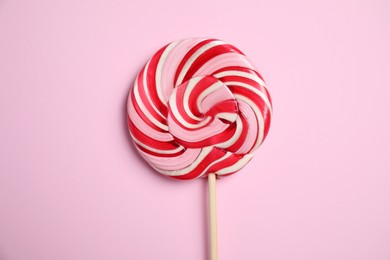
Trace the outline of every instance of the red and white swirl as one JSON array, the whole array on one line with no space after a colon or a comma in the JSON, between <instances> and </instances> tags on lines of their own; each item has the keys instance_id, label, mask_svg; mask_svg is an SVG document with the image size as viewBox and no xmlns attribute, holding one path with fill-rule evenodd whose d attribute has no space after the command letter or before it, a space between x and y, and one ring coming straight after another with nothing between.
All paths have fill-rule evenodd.
<instances>
[{"instance_id":1,"label":"red and white swirl","mask_svg":"<svg viewBox=\"0 0 390 260\"><path fill-rule=\"evenodd\" d=\"M128 127L137 149L145 160L160 173L178 179L192 179L212 173L222 176L231 174L243 168L253 156L253 152L261 145L269 130L272 110L271 100L263 78L243 53L235 47L215 39L192 38L173 42L162 48L150 59L137 76L128 98Z\"/></svg>"}]
</instances>

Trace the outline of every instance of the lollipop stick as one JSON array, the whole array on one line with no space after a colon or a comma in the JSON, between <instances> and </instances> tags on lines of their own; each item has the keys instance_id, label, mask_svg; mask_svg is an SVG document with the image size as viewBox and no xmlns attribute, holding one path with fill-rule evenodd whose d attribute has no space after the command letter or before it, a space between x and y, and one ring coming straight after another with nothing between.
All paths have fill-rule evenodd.
<instances>
[{"instance_id":1,"label":"lollipop stick","mask_svg":"<svg viewBox=\"0 0 390 260\"><path fill-rule=\"evenodd\" d=\"M210 242L210 260L217 260L218 258L217 245L217 229L216 208L216 176L214 173L210 173L209 175L208 173L209 199L209 220Z\"/></svg>"}]
</instances>

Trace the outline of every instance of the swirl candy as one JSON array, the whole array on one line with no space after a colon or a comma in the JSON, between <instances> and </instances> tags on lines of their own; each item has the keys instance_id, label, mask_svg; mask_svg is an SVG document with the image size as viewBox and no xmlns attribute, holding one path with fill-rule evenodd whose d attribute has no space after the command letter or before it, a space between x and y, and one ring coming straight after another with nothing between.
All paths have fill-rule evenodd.
<instances>
[{"instance_id":1,"label":"swirl candy","mask_svg":"<svg viewBox=\"0 0 390 260\"><path fill-rule=\"evenodd\" d=\"M263 78L243 53L235 47L215 39L192 38L170 43L158 51L146 64L137 76L128 99L128 126L136 147L144 159L155 169L162 174L173 178L187 180L207 175L209 182L210 260L217 260L217 241L215 188L216 176L225 176L236 172L246 165L253 156L253 152L261 145L269 130L272 107L271 100Z\"/></svg>"},{"instance_id":2,"label":"swirl candy","mask_svg":"<svg viewBox=\"0 0 390 260\"><path fill-rule=\"evenodd\" d=\"M270 96L263 78L244 54L234 46L215 39L191 38L173 42L160 49L145 65L136 78L128 100L128 126L136 147L144 159L158 172L173 178L187 180L214 173L221 176L232 174L246 165L253 156L253 153L261 144L269 131L272 107Z\"/></svg>"}]
</instances>

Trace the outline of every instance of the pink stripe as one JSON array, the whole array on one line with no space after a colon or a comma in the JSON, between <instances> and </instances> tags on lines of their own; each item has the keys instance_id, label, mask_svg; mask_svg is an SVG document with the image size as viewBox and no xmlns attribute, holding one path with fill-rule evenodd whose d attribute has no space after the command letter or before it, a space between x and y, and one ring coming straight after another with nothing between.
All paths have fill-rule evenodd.
<instances>
[{"instance_id":1,"label":"pink stripe","mask_svg":"<svg viewBox=\"0 0 390 260\"><path fill-rule=\"evenodd\" d=\"M199 155L201 151L201 149L186 149L184 153L176 157L168 157L162 158L158 156L154 156L144 152L140 151L142 155L148 162L161 170L171 171L175 170L179 170L187 167L193 163Z\"/></svg>"},{"instance_id":2,"label":"pink stripe","mask_svg":"<svg viewBox=\"0 0 390 260\"><path fill-rule=\"evenodd\" d=\"M193 76L194 77L198 76L211 75L216 71L224 68L225 67L235 66L239 66L247 68L254 69L254 66L246 60L245 56L241 54L237 53L227 53L218 56L210 60L203 65Z\"/></svg>"}]
</instances>

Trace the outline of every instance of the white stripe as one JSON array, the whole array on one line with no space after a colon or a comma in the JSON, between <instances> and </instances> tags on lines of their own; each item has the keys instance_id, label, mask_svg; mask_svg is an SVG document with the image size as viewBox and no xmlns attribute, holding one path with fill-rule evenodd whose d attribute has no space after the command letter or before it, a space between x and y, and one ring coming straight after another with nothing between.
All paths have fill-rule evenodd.
<instances>
[{"instance_id":1,"label":"white stripe","mask_svg":"<svg viewBox=\"0 0 390 260\"><path fill-rule=\"evenodd\" d=\"M256 88L251 85L241 82L232 81L230 82L225 82L224 81L225 85L230 86L228 85L239 86L245 88L251 91L256 93L256 94L262 98L262 99L266 104L271 113L272 113L272 106L266 95L262 92Z\"/></svg>"},{"instance_id":2,"label":"white stripe","mask_svg":"<svg viewBox=\"0 0 390 260\"><path fill-rule=\"evenodd\" d=\"M246 154L246 155L234 164L228 167L222 169L216 172L217 175L223 175L235 172L239 170L245 166L253 156L253 154Z\"/></svg>"},{"instance_id":3,"label":"white stripe","mask_svg":"<svg viewBox=\"0 0 390 260\"><path fill-rule=\"evenodd\" d=\"M238 71L234 70L230 70L228 71L224 71L213 75L214 77L221 78L227 76L238 76L247 78L257 82L258 83L264 87L266 87L267 86L265 82L259 77L253 74L246 72Z\"/></svg>"},{"instance_id":4,"label":"white stripe","mask_svg":"<svg viewBox=\"0 0 390 260\"><path fill-rule=\"evenodd\" d=\"M166 105L167 103L167 101L163 98L161 82L162 69L166 58L171 51L179 42L180 41L175 41L168 45L162 54L159 60L156 70L156 74L155 76L156 80L156 84L157 94L161 102Z\"/></svg>"},{"instance_id":5,"label":"white stripe","mask_svg":"<svg viewBox=\"0 0 390 260\"><path fill-rule=\"evenodd\" d=\"M138 80L136 79L133 90L134 94L137 104L140 108L140 109L151 122L155 125L161 129L165 131L168 131L168 126L165 125L160 122L153 117L143 103L140 97L138 89Z\"/></svg>"},{"instance_id":6,"label":"white stripe","mask_svg":"<svg viewBox=\"0 0 390 260\"><path fill-rule=\"evenodd\" d=\"M209 49L216 46L225 44L224 42L220 41L213 41L211 42L206 44L197 50L188 60L183 67L175 84L175 86L177 86L182 83L182 81L185 75L186 74L193 63L200 55Z\"/></svg>"},{"instance_id":7,"label":"white stripe","mask_svg":"<svg viewBox=\"0 0 390 260\"><path fill-rule=\"evenodd\" d=\"M220 119L224 119L232 123L236 120L237 117L237 113L226 112L222 112L217 114L214 116Z\"/></svg>"}]
</instances>

